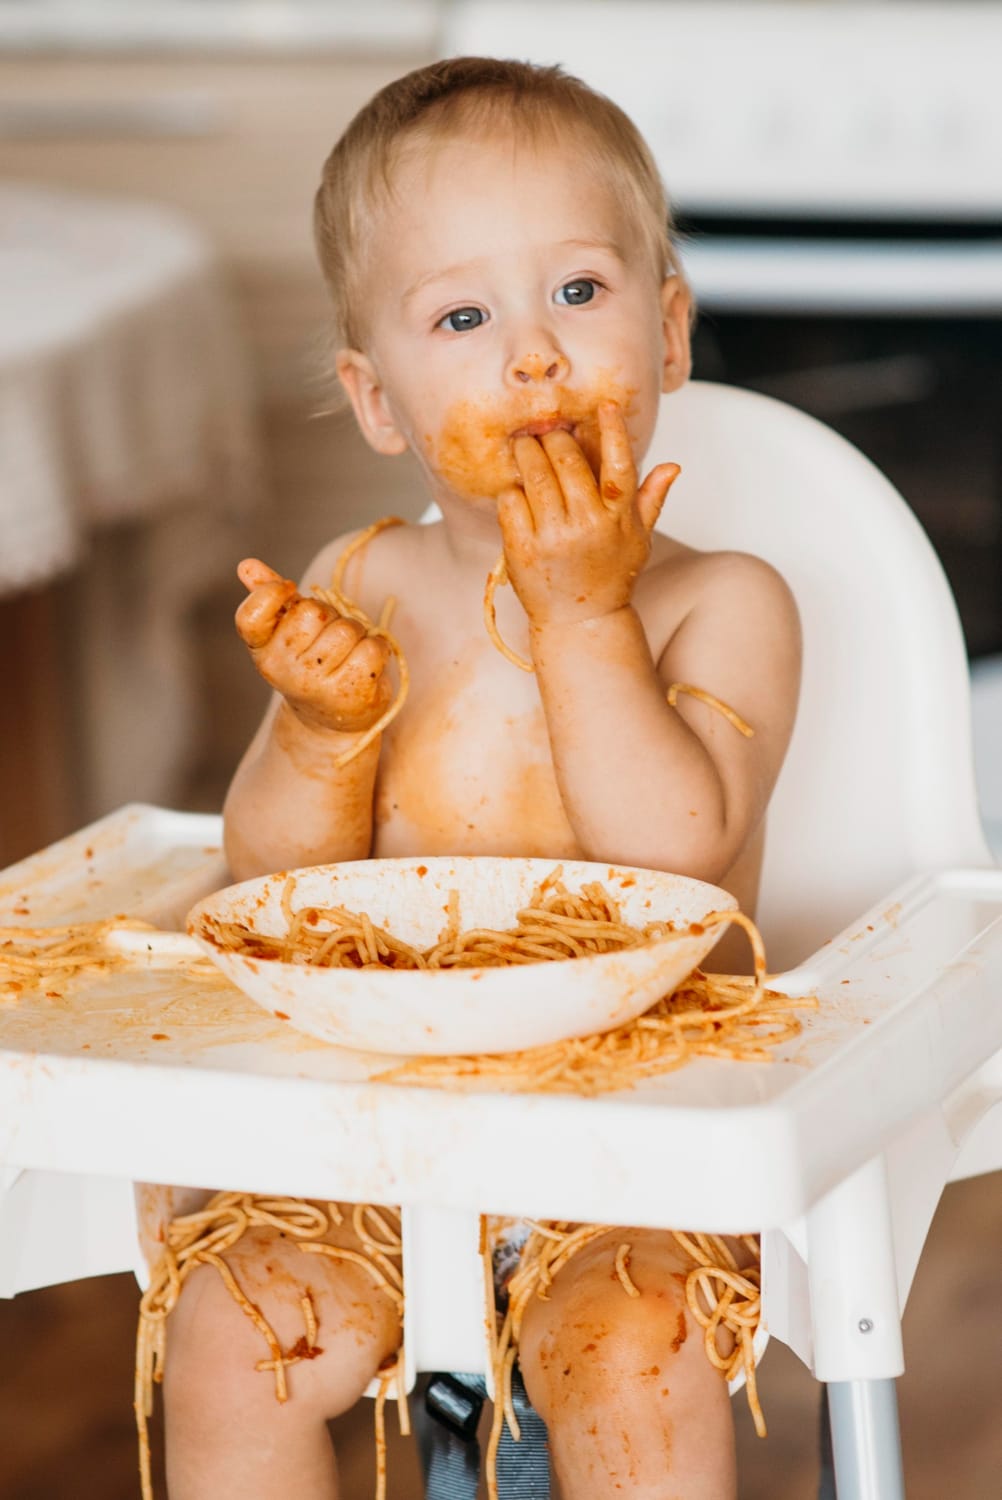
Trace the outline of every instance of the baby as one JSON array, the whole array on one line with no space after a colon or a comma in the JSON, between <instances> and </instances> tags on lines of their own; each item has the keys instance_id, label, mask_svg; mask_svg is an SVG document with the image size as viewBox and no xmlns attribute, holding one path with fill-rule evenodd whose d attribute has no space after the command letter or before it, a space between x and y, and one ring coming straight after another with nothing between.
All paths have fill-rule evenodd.
<instances>
[{"instance_id":1,"label":"baby","mask_svg":"<svg viewBox=\"0 0 1002 1500\"><path fill-rule=\"evenodd\" d=\"M226 851L236 880L284 867L373 856L483 854L598 860L680 872L724 885L754 911L766 808L793 726L799 678L799 626L789 589L770 567L750 555L699 552L654 529L678 468L663 462L639 477L664 392L675 392L689 376L690 295L673 246L665 194L646 146L620 109L555 68L453 58L398 79L363 108L330 155L316 201L317 242L337 314L337 372L366 441L380 454L414 453L440 521L379 531L348 563L343 590L372 620L395 597L392 627L410 669L410 693L399 716L349 759L396 694L387 643L309 592L327 584L351 536L336 538L306 569L301 589L256 560L243 563L238 629L275 697L235 776L225 807ZM688 1326L683 1281L692 1264L668 1233L630 1228L631 1277L645 1294L629 1298L610 1271L622 1231L591 1242L556 1277L549 1301L533 1299L525 1318L519 1359L528 1394L548 1425L555 1468L566 1500L630 1495L722 1500L735 1494L734 1447L726 1384L705 1357L699 1328ZM195 1271L169 1322L166 1397L170 1500L333 1500L337 1474L325 1422L352 1405L400 1341L398 1311L357 1264L316 1256L309 1267L324 1353L296 1366L293 1399L278 1406L270 1379L256 1372L260 1339L211 1268ZM303 1256L266 1226L250 1232L226 1258L285 1344L302 1334ZM534 669L522 672L495 649L483 626L484 580L502 552L511 586L497 591L497 626L506 645ZM697 684L755 726L749 739L699 697L665 698L670 683ZM714 967L738 967L720 945Z\"/></svg>"}]
</instances>

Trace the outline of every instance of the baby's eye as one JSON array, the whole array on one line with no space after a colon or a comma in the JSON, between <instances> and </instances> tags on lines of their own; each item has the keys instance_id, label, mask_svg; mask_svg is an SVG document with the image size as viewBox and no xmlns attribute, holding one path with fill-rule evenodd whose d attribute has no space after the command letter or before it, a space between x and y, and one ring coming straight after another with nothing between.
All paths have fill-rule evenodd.
<instances>
[{"instance_id":1,"label":"baby's eye","mask_svg":"<svg viewBox=\"0 0 1002 1500\"><path fill-rule=\"evenodd\" d=\"M476 307L470 306L454 310L443 317L437 326L444 328L450 331L461 332L472 330L486 321L487 315L483 310Z\"/></svg>"},{"instance_id":2,"label":"baby's eye","mask_svg":"<svg viewBox=\"0 0 1002 1500\"><path fill-rule=\"evenodd\" d=\"M567 283L558 289L555 295L555 300L563 305L574 306L582 305L592 300L598 287L598 283L589 278L580 278Z\"/></svg>"}]
</instances>

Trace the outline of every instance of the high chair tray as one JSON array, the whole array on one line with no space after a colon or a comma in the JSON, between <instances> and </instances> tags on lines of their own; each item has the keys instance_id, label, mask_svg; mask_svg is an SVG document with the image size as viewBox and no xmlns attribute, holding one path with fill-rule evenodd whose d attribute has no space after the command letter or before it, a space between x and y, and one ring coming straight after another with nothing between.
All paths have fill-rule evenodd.
<instances>
[{"instance_id":1,"label":"high chair tray","mask_svg":"<svg viewBox=\"0 0 1002 1500\"><path fill-rule=\"evenodd\" d=\"M917 876L773 986L792 994L817 993L821 1009L804 1013L804 1032L766 1064L702 1060L631 1090L596 1098L471 1092L369 1082L388 1060L344 1051L293 1031L235 992L152 967L77 980L67 993L0 1001L0 1165L316 1196L628 1224L698 1224L709 1232L785 1225L937 1103L1002 1046L1002 869L959 869ZM0 875L0 924L50 925L123 913L176 927L195 900L227 881L217 818L137 806L126 807Z\"/></svg>"}]
</instances>

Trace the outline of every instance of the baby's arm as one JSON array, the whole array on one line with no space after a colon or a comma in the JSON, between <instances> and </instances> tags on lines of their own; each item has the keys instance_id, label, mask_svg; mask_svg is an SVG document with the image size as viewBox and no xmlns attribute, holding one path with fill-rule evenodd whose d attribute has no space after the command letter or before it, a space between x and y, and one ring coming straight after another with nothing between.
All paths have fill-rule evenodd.
<instances>
[{"instance_id":1,"label":"baby's arm","mask_svg":"<svg viewBox=\"0 0 1002 1500\"><path fill-rule=\"evenodd\" d=\"M388 650L383 640L366 635L364 628L316 598L304 598L293 583L253 559L241 564L240 577L250 591L237 612L237 627L259 671L277 692L232 781L223 811L226 854L235 880L281 868L366 857L371 845L373 792L379 754L378 737L345 765L338 762L356 746L362 734L382 715L393 693L386 669ZM334 547L321 554L306 576L328 576Z\"/></svg>"},{"instance_id":2,"label":"baby's arm","mask_svg":"<svg viewBox=\"0 0 1002 1500\"><path fill-rule=\"evenodd\" d=\"M568 433L517 440L516 451L524 486L501 504L508 572L529 615L532 650L563 805L583 851L591 858L676 871L717 882L729 871L762 820L792 730L799 684L800 636L796 608L785 582L765 563L743 554L691 555L683 565L664 566L644 583L685 594L669 602L673 618L683 617L656 662L631 598L637 576L648 554L650 533L675 473L657 469L639 489L621 417L604 414L603 463L598 482ZM666 703L666 688L675 681L700 686L735 709L756 731L747 739L716 710L683 695L674 709Z\"/></svg>"}]
</instances>

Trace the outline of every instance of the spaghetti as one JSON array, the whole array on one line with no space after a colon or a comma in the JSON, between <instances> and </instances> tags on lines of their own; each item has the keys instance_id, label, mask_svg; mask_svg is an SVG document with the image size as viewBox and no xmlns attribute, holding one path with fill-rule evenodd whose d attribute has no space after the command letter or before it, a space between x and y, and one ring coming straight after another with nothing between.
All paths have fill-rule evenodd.
<instances>
[{"instance_id":1,"label":"spaghetti","mask_svg":"<svg viewBox=\"0 0 1002 1500\"><path fill-rule=\"evenodd\" d=\"M578 894L569 891L560 878L563 867L557 866L533 891L526 906L517 912L517 926L503 930L481 928L461 929L457 891L450 892L447 924L435 943L423 949L415 948L387 930L374 925L368 915L336 906L292 908L293 876L284 885L280 904L288 926L285 934L272 936L239 922L212 921L211 938L226 951L238 950L256 958L332 968L416 970L493 967L535 963L620 951L669 935L673 930L670 923L654 922L638 928L622 921L619 906L600 882L587 883Z\"/></svg>"},{"instance_id":2,"label":"spaghetti","mask_svg":"<svg viewBox=\"0 0 1002 1500\"><path fill-rule=\"evenodd\" d=\"M700 1056L740 1061L769 1062L776 1047L800 1035L803 1025L796 1011L818 1008L815 996L789 996L766 988L764 947L754 923L741 912L710 913L701 923L705 928L738 924L745 929L753 948L755 977L707 974L696 968L676 989L640 1016L611 1030L510 1053L415 1057L376 1076L378 1081L421 1084L454 1089L494 1087L509 1092L571 1093L592 1096L622 1089L675 1070Z\"/></svg>"},{"instance_id":3,"label":"spaghetti","mask_svg":"<svg viewBox=\"0 0 1002 1500\"><path fill-rule=\"evenodd\" d=\"M405 657L399 643L388 629L395 602L393 598L387 600L378 622L374 622L344 593L344 576L350 559L366 547L373 537L387 528L405 523L399 517L385 517L375 522L356 536L340 554L329 586L312 585L313 595L328 604L340 614L362 625L368 636L385 640L397 661L400 680L396 698L375 723L335 760L334 765L340 770L360 755L397 716L403 707L409 691L409 673ZM511 584L503 552L488 574L485 584L483 606L485 628L492 643L502 656L522 671L535 673L534 665L511 649L500 634L496 618L496 589ZM753 737L755 731L739 714L720 699L700 688L687 683L672 683L667 690L668 706L675 707L680 693L692 696L719 712L745 737Z\"/></svg>"},{"instance_id":4,"label":"spaghetti","mask_svg":"<svg viewBox=\"0 0 1002 1500\"><path fill-rule=\"evenodd\" d=\"M363 732L353 744L334 761L339 770L359 756L383 731L402 709L409 690L409 674L405 657L397 640L388 629L395 602L392 598L385 603L379 622L374 622L352 601L345 595L343 588L344 575L350 559L368 544L373 537L389 527L404 524L399 517L387 517L379 520L358 534L341 553L336 563L330 585L326 588L314 584L312 591L315 597L365 628L367 636L384 640L398 663L399 685L395 699L373 725Z\"/></svg>"},{"instance_id":5,"label":"spaghetti","mask_svg":"<svg viewBox=\"0 0 1002 1500\"><path fill-rule=\"evenodd\" d=\"M42 988L49 999L61 999L63 986L84 973L109 973L135 965L135 956L115 950L108 940L113 933L127 931L156 933L158 929L143 921L117 916L108 919L41 928L0 925L0 1002L19 999L22 994ZM158 961L182 965L187 975L203 980L227 982L210 960L166 955Z\"/></svg>"},{"instance_id":6,"label":"spaghetti","mask_svg":"<svg viewBox=\"0 0 1002 1500\"><path fill-rule=\"evenodd\" d=\"M167 1227L165 1248L141 1300L137 1333L134 1399L143 1500L153 1500L148 1420L153 1410L153 1386L163 1380L167 1320L193 1270L201 1264L213 1267L238 1306L256 1327L267 1347L267 1356L256 1363L256 1370L273 1374L276 1399L284 1403L289 1397L286 1368L323 1353L317 1345L319 1325L313 1300L308 1290L301 1299L305 1334L285 1351L260 1308L247 1297L223 1256L253 1227L270 1227L293 1240L301 1252L360 1264L403 1315L402 1249L399 1212L366 1204L351 1207L351 1221L362 1251L329 1244L323 1237L346 1218L343 1208L335 1203L320 1204L295 1198L276 1198L233 1192L216 1193L201 1211L175 1218ZM410 1433L403 1343L395 1356L380 1372L375 1414L377 1479L375 1500L386 1500L385 1402L391 1386L396 1385L401 1433Z\"/></svg>"},{"instance_id":7,"label":"spaghetti","mask_svg":"<svg viewBox=\"0 0 1002 1500\"><path fill-rule=\"evenodd\" d=\"M503 553L489 573L485 584L484 601L484 617L487 633L495 647L506 659L522 670L531 673L535 672L535 666L511 649L502 638L496 622L496 595L497 589L510 583L505 557ZM678 694L683 693L696 698L722 714L746 738L754 737L755 731L739 714L720 699L704 690L692 685L683 683L672 683L667 690L667 701L670 707L676 707Z\"/></svg>"}]
</instances>

